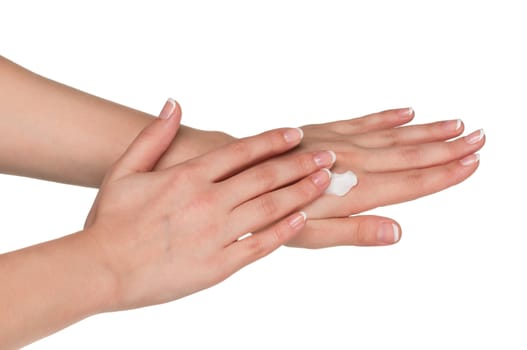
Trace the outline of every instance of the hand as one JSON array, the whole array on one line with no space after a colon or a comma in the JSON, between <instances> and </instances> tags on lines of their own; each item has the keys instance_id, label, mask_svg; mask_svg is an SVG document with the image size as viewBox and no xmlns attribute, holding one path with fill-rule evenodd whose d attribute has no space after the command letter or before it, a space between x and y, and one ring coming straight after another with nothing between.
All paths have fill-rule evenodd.
<instances>
[{"instance_id":1,"label":"hand","mask_svg":"<svg viewBox=\"0 0 527 350\"><path fill-rule=\"evenodd\" d=\"M302 127L305 135L301 145L292 152L304 152L314 148L333 150L337 155L337 162L331 171L338 172L351 170L358 175L358 185L343 197L325 195L304 209L310 217L318 220L310 220L300 235L296 236L288 245L301 247L318 248L339 245L379 245L395 243L400 239L401 231L400 226L391 219L377 216L348 216L381 206L408 201L440 191L465 180L477 170L479 157L473 154L483 147L485 139L482 131L477 131L469 135L450 142L445 142L462 134L464 128L463 123L457 120L443 121L429 124L397 127L411 121L414 115L412 109L399 109L386 111L355 119ZM331 217L347 217L337 219Z\"/></svg>"},{"instance_id":2,"label":"hand","mask_svg":"<svg viewBox=\"0 0 527 350\"><path fill-rule=\"evenodd\" d=\"M350 169L359 175L359 184L346 197L324 196L308 207L310 219L303 231L286 245L307 248L320 248L338 245L382 245L396 243L401 237L401 228L395 221L389 218L374 216L348 216L376 207L412 200L442 190L465 180L476 170L478 163L472 154L481 148L485 141L484 136L474 144L468 144L462 139L452 142L447 141L463 133L464 125L455 121L443 121L422 125L401 126L411 121L415 115L411 109L405 108L385 111L354 119L306 126L302 127L305 135L300 146L292 151L297 153L318 149L334 150L337 155L337 161L332 170L336 172L342 172ZM211 133L210 148L234 142L235 138L221 133ZM159 164L164 168L171 164L170 154ZM459 161L465 155L469 157L463 161L468 166L462 166ZM472 139L480 134L476 132Z\"/></svg>"},{"instance_id":3,"label":"hand","mask_svg":"<svg viewBox=\"0 0 527 350\"><path fill-rule=\"evenodd\" d=\"M312 152L265 160L289 150L299 144L302 135L298 129L280 129L243 139L199 157L160 171L151 170L171 142L178 129L181 116L180 106L170 100L165 106L159 118L146 127L107 174L86 222L84 235L94 242L91 246L98 247L96 255L112 276L114 293L107 311L138 307L170 301L214 285L244 266L266 255L294 237L304 226L305 216L297 210L321 195L329 183L329 172L323 168L332 166L333 159L329 152ZM247 232L261 232L240 240Z\"/></svg>"}]
</instances>

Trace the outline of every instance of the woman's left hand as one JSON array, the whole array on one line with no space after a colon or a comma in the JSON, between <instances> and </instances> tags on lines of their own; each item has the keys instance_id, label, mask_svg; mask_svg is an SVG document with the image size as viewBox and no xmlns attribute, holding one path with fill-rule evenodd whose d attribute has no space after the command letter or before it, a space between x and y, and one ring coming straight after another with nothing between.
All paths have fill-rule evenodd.
<instances>
[{"instance_id":1,"label":"woman's left hand","mask_svg":"<svg viewBox=\"0 0 527 350\"><path fill-rule=\"evenodd\" d=\"M459 120L449 120L420 125L402 126L414 119L413 109L405 108L384 111L358 118L321 124L303 126L304 136L302 143L292 152L306 152L320 149L333 150L338 157L332 171L340 173L351 169L358 177L358 184L346 196L325 195L304 209L310 218L301 233L288 243L289 247L320 248L341 245L383 245L395 243L401 238L401 227L392 219L375 216L351 216L378 207L413 200L440 191L464 181L475 172L479 164L476 152L484 146L485 138L481 130L451 141L462 134L465 125ZM225 134L217 134L210 146L214 148L236 139ZM169 162L162 162L161 166L169 166Z\"/></svg>"},{"instance_id":2,"label":"woman's left hand","mask_svg":"<svg viewBox=\"0 0 527 350\"><path fill-rule=\"evenodd\" d=\"M311 219L301 233L287 245L299 247L318 248L340 245L382 245L395 243L401 238L401 230L399 225L391 219L377 216L350 216L378 207L413 200L440 191L464 181L476 171L479 163L479 155L475 154L485 144L485 138L482 130L475 131L467 136L448 141L462 134L465 125L459 120L450 120L421 125L400 126L412 120L414 116L413 110L406 108L386 111L355 119L301 127L305 135L301 145L293 152L303 152L315 149L324 149L333 150L337 156L337 161L331 171L339 173L351 170L358 176L358 185L344 196L325 195L304 209Z\"/></svg>"}]
</instances>

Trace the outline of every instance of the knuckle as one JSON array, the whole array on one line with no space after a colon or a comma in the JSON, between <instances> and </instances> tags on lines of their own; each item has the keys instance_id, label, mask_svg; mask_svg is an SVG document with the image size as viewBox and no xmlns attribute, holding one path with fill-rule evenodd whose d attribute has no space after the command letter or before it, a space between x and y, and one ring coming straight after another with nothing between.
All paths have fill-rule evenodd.
<instances>
[{"instance_id":1,"label":"knuckle","mask_svg":"<svg viewBox=\"0 0 527 350\"><path fill-rule=\"evenodd\" d=\"M424 185L424 177L421 171L411 171L407 176L407 182L413 187L418 190L422 189Z\"/></svg>"},{"instance_id":2,"label":"knuckle","mask_svg":"<svg viewBox=\"0 0 527 350\"><path fill-rule=\"evenodd\" d=\"M294 160L293 167L298 170L299 173L304 174L308 174L312 172L316 169L315 163L313 159L313 157L315 153L310 153L312 154L303 154L298 157Z\"/></svg>"},{"instance_id":3,"label":"knuckle","mask_svg":"<svg viewBox=\"0 0 527 350\"><path fill-rule=\"evenodd\" d=\"M283 129L279 129L277 130L273 130L262 134L265 143L268 147L271 152L276 153L281 151L285 149L286 147L286 143L285 139L283 135L284 131Z\"/></svg>"},{"instance_id":4,"label":"knuckle","mask_svg":"<svg viewBox=\"0 0 527 350\"><path fill-rule=\"evenodd\" d=\"M440 177L440 183L444 183L448 186L450 186L458 182L459 182L462 177L459 166L455 166L449 165L451 166L445 166L441 172Z\"/></svg>"},{"instance_id":5,"label":"knuckle","mask_svg":"<svg viewBox=\"0 0 527 350\"><path fill-rule=\"evenodd\" d=\"M203 161L199 158L195 158L195 159L188 160L184 165L185 171L191 173L194 175L199 174L202 170L203 165Z\"/></svg>"},{"instance_id":6,"label":"knuckle","mask_svg":"<svg viewBox=\"0 0 527 350\"><path fill-rule=\"evenodd\" d=\"M400 156L403 161L408 164L419 164L419 163L422 158L422 153L421 149L417 146L407 146L402 148L399 152L400 152Z\"/></svg>"},{"instance_id":7,"label":"knuckle","mask_svg":"<svg viewBox=\"0 0 527 350\"><path fill-rule=\"evenodd\" d=\"M289 235L289 233L291 230L291 226L287 223L282 221L281 223L277 225L272 229L271 234L271 241L270 246L272 247L276 247L286 240L286 239Z\"/></svg>"},{"instance_id":8,"label":"knuckle","mask_svg":"<svg viewBox=\"0 0 527 350\"><path fill-rule=\"evenodd\" d=\"M448 142L446 143L441 145L443 148L445 155L449 158L447 159L452 159L457 158L460 153L461 150L457 143L453 142Z\"/></svg>"},{"instance_id":9,"label":"knuckle","mask_svg":"<svg viewBox=\"0 0 527 350\"><path fill-rule=\"evenodd\" d=\"M185 209L188 212L209 212L213 208L217 207L216 203L220 201L219 197L216 192L210 191L205 191L200 193L195 191L194 190L192 198L188 199ZM206 225L208 232L217 232L217 228L214 224Z\"/></svg>"},{"instance_id":10,"label":"knuckle","mask_svg":"<svg viewBox=\"0 0 527 350\"><path fill-rule=\"evenodd\" d=\"M270 191L276 187L278 179L277 173L271 164L265 164L256 169L255 169L253 177L254 178L254 182L259 184L264 192Z\"/></svg>"},{"instance_id":11,"label":"knuckle","mask_svg":"<svg viewBox=\"0 0 527 350\"><path fill-rule=\"evenodd\" d=\"M245 160L250 158L252 153L250 148L249 141L246 139L242 139L238 141L233 143L228 146L227 146L232 154L237 158L240 159Z\"/></svg>"},{"instance_id":12,"label":"knuckle","mask_svg":"<svg viewBox=\"0 0 527 350\"><path fill-rule=\"evenodd\" d=\"M310 181L305 181L299 189L299 190L301 197L307 200L312 199L318 196L319 193L321 193L321 189L312 182L314 181L308 180Z\"/></svg>"},{"instance_id":13,"label":"knuckle","mask_svg":"<svg viewBox=\"0 0 527 350\"><path fill-rule=\"evenodd\" d=\"M386 130L381 133L381 137L386 141L387 146L394 146L398 144L399 142L398 135L396 131L392 129L393 130Z\"/></svg>"},{"instance_id":14,"label":"knuckle","mask_svg":"<svg viewBox=\"0 0 527 350\"><path fill-rule=\"evenodd\" d=\"M259 208L263 215L270 217L274 217L278 210L278 206L276 201L274 197L270 196L265 196L259 199Z\"/></svg>"},{"instance_id":15,"label":"knuckle","mask_svg":"<svg viewBox=\"0 0 527 350\"><path fill-rule=\"evenodd\" d=\"M248 251L250 256L257 258L266 255L267 249L261 237L255 236L250 237L252 238L247 239L246 246L247 251Z\"/></svg>"},{"instance_id":16,"label":"knuckle","mask_svg":"<svg viewBox=\"0 0 527 350\"><path fill-rule=\"evenodd\" d=\"M186 186L192 186L195 180L193 174L193 172L186 166L182 166L184 167L179 167L174 171L172 173L170 178L171 186L172 187L181 187L181 184L186 184Z\"/></svg>"},{"instance_id":17,"label":"knuckle","mask_svg":"<svg viewBox=\"0 0 527 350\"><path fill-rule=\"evenodd\" d=\"M355 240L354 244L361 245L365 245L368 241L368 232L369 232L363 220L359 220L356 226L355 236Z\"/></svg>"}]
</instances>

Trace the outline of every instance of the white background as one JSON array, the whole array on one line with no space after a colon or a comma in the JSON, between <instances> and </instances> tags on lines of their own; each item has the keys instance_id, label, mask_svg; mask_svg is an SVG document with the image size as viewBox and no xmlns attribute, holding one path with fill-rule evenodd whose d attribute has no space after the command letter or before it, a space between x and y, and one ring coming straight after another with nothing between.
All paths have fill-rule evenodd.
<instances>
[{"instance_id":1,"label":"white background","mask_svg":"<svg viewBox=\"0 0 527 350\"><path fill-rule=\"evenodd\" d=\"M399 245L381 248L342 247L315 251L284 248L239 273L218 286L167 305L93 317L33 345L29 349L203 349L210 348L249 349L291 348L360 349L474 349L478 348L521 349L527 348L526 236L524 166L525 152L526 46L527 20L520 1L355 1L120 1L1 1L0 6L0 54L43 75L98 95L157 115L168 95L177 99L184 109L184 123L194 127L222 130L240 137L272 128L349 118L388 108L414 106L417 124L443 119L462 118L468 132L483 126L488 136L478 172L461 185L417 201L374 211L398 219L405 233ZM4 252L80 230L97 191L28 179L0 176L0 251Z\"/></svg>"}]
</instances>

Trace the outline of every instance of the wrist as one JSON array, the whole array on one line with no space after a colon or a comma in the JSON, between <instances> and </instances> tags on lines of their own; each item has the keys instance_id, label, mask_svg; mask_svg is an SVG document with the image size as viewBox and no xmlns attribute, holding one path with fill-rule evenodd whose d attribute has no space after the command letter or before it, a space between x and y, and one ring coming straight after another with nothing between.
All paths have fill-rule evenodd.
<instances>
[{"instance_id":1,"label":"wrist","mask_svg":"<svg viewBox=\"0 0 527 350\"><path fill-rule=\"evenodd\" d=\"M106 312L113 311L116 304L116 279L113 272L108 265L105 253L103 249L99 244L93 233L94 228L89 228L69 236L71 240L71 249L75 256L75 260L79 265L78 269L79 273L83 273L83 282L84 290L82 293L85 300L86 308L85 312L87 317L93 315Z\"/></svg>"},{"instance_id":2,"label":"wrist","mask_svg":"<svg viewBox=\"0 0 527 350\"><path fill-rule=\"evenodd\" d=\"M215 131L207 131L195 129L185 126L181 126L179 131L166 153L162 157L157 164L155 168L157 170L165 169L188 160L204 154L236 140L236 138L223 132Z\"/></svg>"}]
</instances>

